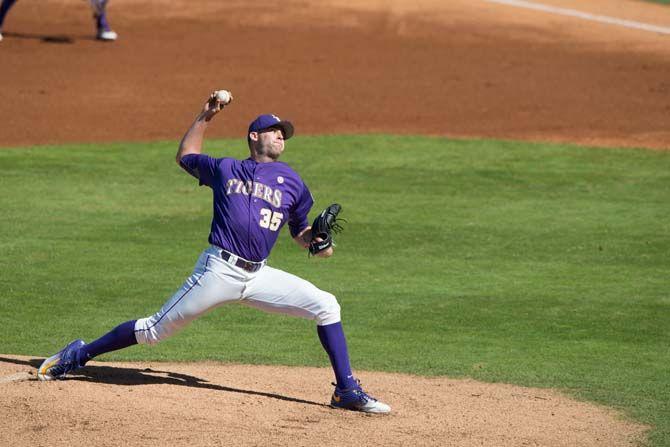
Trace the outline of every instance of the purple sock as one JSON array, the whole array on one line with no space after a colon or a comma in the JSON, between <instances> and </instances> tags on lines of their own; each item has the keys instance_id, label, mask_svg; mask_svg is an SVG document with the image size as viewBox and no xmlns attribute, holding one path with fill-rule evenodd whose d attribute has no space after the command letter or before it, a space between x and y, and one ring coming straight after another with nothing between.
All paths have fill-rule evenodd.
<instances>
[{"instance_id":1,"label":"purple sock","mask_svg":"<svg viewBox=\"0 0 670 447\"><path fill-rule=\"evenodd\" d=\"M103 12L102 14L97 16L96 18L96 22L98 30L110 31L111 29L108 22L106 17L106 13Z\"/></svg>"},{"instance_id":2,"label":"purple sock","mask_svg":"<svg viewBox=\"0 0 670 447\"><path fill-rule=\"evenodd\" d=\"M15 2L17 0L3 0L0 6L0 27L1 29L4 22L4 20L6 15L11 8Z\"/></svg>"},{"instance_id":3,"label":"purple sock","mask_svg":"<svg viewBox=\"0 0 670 447\"><path fill-rule=\"evenodd\" d=\"M137 341L134 332L135 320L131 320L119 325L109 332L98 339L82 347L78 354L78 359L81 366L83 366L91 359L101 354L117 350L137 344Z\"/></svg>"},{"instance_id":4,"label":"purple sock","mask_svg":"<svg viewBox=\"0 0 670 447\"><path fill-rule=\"evenodd\" d=\"M322 345L328 354L335 374L338 388L343 389L348 389L357 385L352 373L349 358L346 341L341 322L323 326L317 326L318 335Z\"/></svg>"}]
</instances>

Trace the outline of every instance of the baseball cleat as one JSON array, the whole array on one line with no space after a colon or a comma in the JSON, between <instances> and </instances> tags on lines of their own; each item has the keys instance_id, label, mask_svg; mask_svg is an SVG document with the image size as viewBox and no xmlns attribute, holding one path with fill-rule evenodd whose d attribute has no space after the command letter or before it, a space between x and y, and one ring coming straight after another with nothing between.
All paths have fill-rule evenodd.
<instances>
[{"instance_id":1,"label":"baseball cleat","mask_svg":"<svg viewBox=\"0 0 670 447\"><path fill-rule=\"evenodd\" d=\"M117 33L111 30L99 30L96 37L98 40L105 41L115 41L118 37Z\"/></svg>"},{"instance_id":2,"label":"baseball cleat","mask_svg":"<svg viewBox=\"0 0 670 447\"><path fill-rule=\"evenodd\" d=\"M46 381L65 378L66 374L80 367L77 357L79 349L85 345L84 340L78 339L69 344L56 354L44 360L38 370L38 376L39 380Z\"/></svg>"},{"instance_id":3,"label":"baseball cleat","mask_svg":"<svg viewBox=\"0 0 670 447\"><path fill-rule=\"evenodd\" d=\"M331 401L331 407L378 414L385 414L390 413L392 407L375 399L364 392L358 383L355 387L345 390L339 389L336 385Z\"/></svg>"}]
</instances>

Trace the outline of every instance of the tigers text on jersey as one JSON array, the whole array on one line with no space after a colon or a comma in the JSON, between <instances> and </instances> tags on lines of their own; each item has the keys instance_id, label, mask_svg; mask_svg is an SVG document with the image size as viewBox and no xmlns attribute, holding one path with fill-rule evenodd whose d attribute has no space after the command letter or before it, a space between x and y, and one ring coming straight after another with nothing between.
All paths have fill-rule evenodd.
<instances>
[{"instance_id":1,"label":"tigers text on jersey","mask_svg":"<svg viewBox=\"0 0 670 447\"><path fill-rule=\"evenodd\" d=\"M209 238L209 242L249 261L259 262L267 258L277 239L280 230L284 224L288 222L291 234L295 236L309 225L307 216L313 204L313 200L310 191L298 174L286 164L278 161L266 163L259 163L250 158L241 161L233 158L214 158L204 154L190 154L182 157L180 165L188 172L199 180L201 185L208 185L213 190L213 217Z\"/></svg>"}]
</instances>

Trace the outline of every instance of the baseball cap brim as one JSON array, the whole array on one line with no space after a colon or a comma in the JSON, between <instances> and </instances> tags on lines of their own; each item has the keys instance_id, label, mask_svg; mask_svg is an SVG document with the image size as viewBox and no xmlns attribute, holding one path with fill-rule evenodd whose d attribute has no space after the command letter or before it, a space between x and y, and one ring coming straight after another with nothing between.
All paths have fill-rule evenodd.
<instances>
[{"instance_id":1,"label":"baseball cap brim","mask_svg":"<svg viewBox=\"0 0 670 447\"><path fill-rule=\"evenodd\" d=\"M278 122L274 123L263 130L271 128L280 128L284 135L284 139L286 140L290 138L294 135L294 128L293 124L289 121L282 120Z\"/></svg>"},{"instance_id":2,"label":"baseball cap brim","mask_svg":"<svg viewBox=\"0 0 670 447\"><path fill-rule=\"evenodd\" d=\"M291 138L294 134L294 125L289 121L280 119L277 115L271 114L264 114L257 117L249 126L248 132L260 132L268 129L277 128L281 130L285 139Z\"/></svg>"}]
</instances>

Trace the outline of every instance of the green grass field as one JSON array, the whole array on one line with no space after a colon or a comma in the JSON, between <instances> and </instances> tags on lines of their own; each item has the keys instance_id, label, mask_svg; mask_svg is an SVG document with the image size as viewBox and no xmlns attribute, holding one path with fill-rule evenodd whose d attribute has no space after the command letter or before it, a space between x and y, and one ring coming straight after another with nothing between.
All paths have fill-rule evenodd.
<instances>
[{"instance_id":1,"label":"green grass field","mask_svg":"<svg viewBox=\"0 0 670 447\"><path fill-rule=\"evenodd\" d=\"M655 426L650 442L654 446L670 445L670 152L606 149L494 141L464 141L425 137L351 136L347 137L301 137L290 141L284 159L299 171L315 195L315 211L337 200L348 222L333 259L307 259L284 230L270 263L307 279L339 296L354 368L458 377L560 389L574 396L624 410L631 418ZM94 339L120 322L152 314L188 275L207 239L211 194L174 164L175 142L164 143L6 149L0 151L0 187L2 191L0 246L0 353L46 356L74 338ZM316 338L312 322L266 314L239 306L228 306L215 311L155 348L135 347L105 356L103 360L214 360L249 363L327 366L327 359ZM209 154L247 157L243 140L208 141Z\"/></svg>"}]
</instances>

